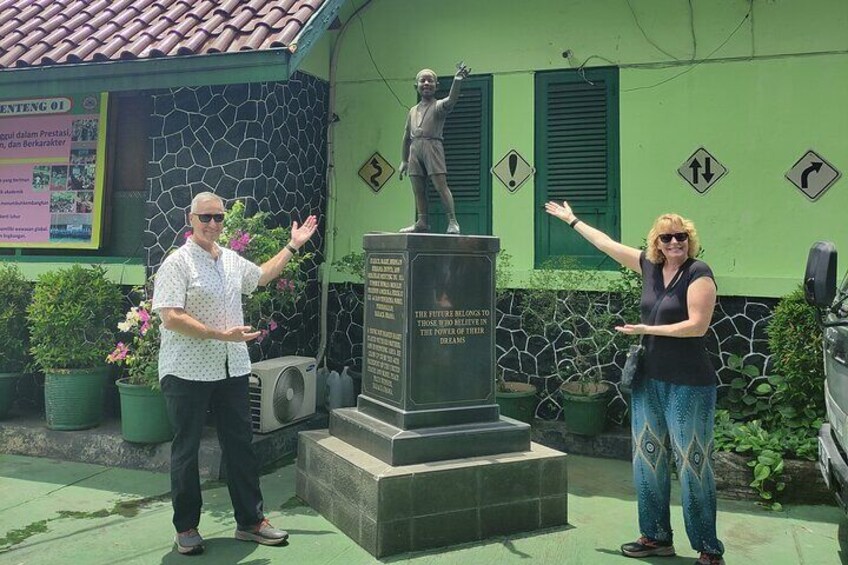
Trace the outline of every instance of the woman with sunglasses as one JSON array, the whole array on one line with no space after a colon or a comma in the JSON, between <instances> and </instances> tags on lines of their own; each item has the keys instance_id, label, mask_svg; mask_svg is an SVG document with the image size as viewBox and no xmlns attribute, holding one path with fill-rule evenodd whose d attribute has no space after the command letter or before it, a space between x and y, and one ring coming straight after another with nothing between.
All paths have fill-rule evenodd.
<instances>
[{"instance_id":1,"label":"woman with sunglasses","mask_svg":"<svg viewBox=\"0 0 848 565\"><path fill-rule=\"evenodd\" d=\"M647 236L647 249L643 251L620 243L576 217L568 203L547 202L545 208L547 213L563 221L594 246L625 267L641 274L643 285L641 301L641 323L624 325L614 329L629 335L640 335L644 347L642 367L632 389L632 422L634 483L637 493L640 536L638 540L621 546L622 554L631 557L669 556L675 555L670 520L670 480L672 455L680 478L685 528L693 549L701 553L697 565L723 565L724 546L716 535L716 505L715 484L712 466L713 434L717 377L707 353L705 335L709 328L716 301L716 286L712 272L707 264L695 258L701 248L694 223L676 214L663 214L656 219Z\"/></svg>"}]
</instances>

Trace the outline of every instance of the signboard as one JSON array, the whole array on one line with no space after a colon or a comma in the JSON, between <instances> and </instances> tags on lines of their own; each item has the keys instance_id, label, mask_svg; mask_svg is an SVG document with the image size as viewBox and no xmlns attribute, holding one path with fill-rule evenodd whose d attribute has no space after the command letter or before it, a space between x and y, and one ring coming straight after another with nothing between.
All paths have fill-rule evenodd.
<instances>
[{"instance_id":1,"label":"signboard","mask_svg":"<svg viewBox=\"0 0 848 565\"><path fill-rule=\"evenodd\" d=\"M823 158L810 149L790 169L784 176L811 200L815 200L837 181L842 174Z\"/></svg>"},{"instance_id":2,"label":"signboard","mask_svg":"<svg viewBox=\"0 0 848 565\"><path fill-rule=\"evenodd\" d=\"M103 192L107 94L83 94L34 99L0 100L0 247L25 247L94 249L100 247Z\"/></svg>"},{"instance_id":3,"label":"signboard","mask_svg":"<svg viewBox=\"0 0 848 565\"><path fill-rule=\"evenodd\" d=\"M374 153L362 166L358 173L360 177L376 194L380 190L393 174L394 170L384 158L378 153Z\"/></svg>"},{"instance_id":4,"label":"signboard","mask_svg":"<svg viewBox=\"0 0 848 565\"><path fill-rule=\"evenodd\" d=\"M535 173L535 169L515 150L510 150L492 169L491 171L506 188L511 192L515 192Z\"/></svg>"},{"instance_id":5,"label":"signboard","mask_svg":"<svg viewBox=\"0 0 848 565\"><path fill-rule=\"evenodd\" d=\"M683 178L698 192L703 194L719 181L727 173L727 169L712 155L705 149L701 147L692 154L677 170L678 174Z\"/></svg>"}]
</instances>

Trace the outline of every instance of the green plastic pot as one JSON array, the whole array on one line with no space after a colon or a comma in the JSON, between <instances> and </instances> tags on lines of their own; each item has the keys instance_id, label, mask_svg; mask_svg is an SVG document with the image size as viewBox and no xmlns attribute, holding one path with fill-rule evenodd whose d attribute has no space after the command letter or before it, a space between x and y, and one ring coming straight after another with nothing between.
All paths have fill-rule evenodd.
<instances>
[{"instance_id":1,"label":"green plastic pot","mask_svg":"<svg viewBox=\"0 0 848 565\"><path fill-rule=\"evenodd\" d=\"M516 382L504 382L507 391L496 391L496 401L500 408L500 414L504 416L528 423L531 423L534 417L537 404L536 387L532 384Z\"/></svg>"},{"instance_id":2,"label":"green plastic pot","mask_svg":"<svg viewBox=\"0 0 848 565\"><path fill-rule=\"evenodd\" d=\"M146 444L152 444L170 441L173 437L173 433L167 413L164 395L160 390L153 390L149 386L129 384L126 379L119 379L116 383L120 395L122 436L125 441Z\"/></svg>"},{"instance_id":3,"label":"green plastic pot","mask_svg":"<svg viewBox=\"0 0 848 565\"><path fill-rule=\"evenodd\" d=\"M600 434L605 426L607 407L611 398L612 389L609 385L602 383L592 383L583 385L579 383L569 382L560 386L560 391L562 398L562 407L563 417L567 430L575 434L593 436Z\"/></svg>"},{"instance_id":4,"label":"green plastic pot","mask_svg":"<svg viewBox=\"0 0 848 565\"><path fill-rule=\"evenodd\" d=\"M63 431L88 429L99 425L102 419L103 405L103 391L110 370L109 366L80 369L55 369L45 370L45 383L44 390L46 419L48 428Z\"/></svg>"},{"instance_id":5,"label":"green plastic pot","mask_svg":"<svg viewBox=\"0 0 848 565\"><path fill-rule=\"evenodd\" d=\"M0 372L0 419L3 419L7 417L13 403L18 379L21 375L21 373L6 373Z\"/></svg>"}]
</instances>

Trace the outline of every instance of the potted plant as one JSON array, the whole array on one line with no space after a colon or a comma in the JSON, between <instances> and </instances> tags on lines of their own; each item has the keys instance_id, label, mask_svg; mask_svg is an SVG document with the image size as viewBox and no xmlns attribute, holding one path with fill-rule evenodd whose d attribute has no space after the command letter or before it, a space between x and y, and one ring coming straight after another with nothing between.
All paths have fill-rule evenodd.
<instances>
[{"instance_id":1,"label":"potted plant","mask_svg":"<svg viewBox=\"0 0 848 565\"><path fill-rule=\"evenodd\" d=\"M554 404L571 432L587 435L599 434L603 429L613 391L613 384L603 379L615 368L614 359L629 338L613 330L621 321L622 308L616 308L616 303L604 294L609 285L597 271L588 271L569 257L559 257L547 261L531 275L528 287L512 301L520 319L520 327L539 349L546 349L550 352L545 366L540 365L540 370L550 371L550 378L561 381L554 390L558 393L546 401L548 407Z\"/></svg>"},{"instance_id":2,"label":"potted plant","mask_svg":"<svg viewBox=\"0 0 848 565\"><path fill-rule=\"evenodd\" d=\"M126 376L116 382L120 397L122 437L127 442L150 444L168 441L174 438L158 376L158 357L160 341L160 321L157 315L151 312L151 300L142 300L139 305L131 308L117 327L125 337L106 358L107 362L124 367Z\"/></svg>"},{"instance_id":3,"label":"potted plant","mask_svg":"<svg viewBox=\"0 0 848 565\"><path fill-rule=\"evenodd\" d=\"M496 380L496 401L499 406L501 415L528 423L533 420L538 402L536 397L537 389L533 384L523 382L507 381L504 377L504 369L498 365Z\"/></svg>"},{"instance_id":4,"label":"potted plant","mask_svg":"<svg viewBox=\"0 0 848 565\"><path fill-rule=\"evenodd\" d=\"M605 425L607 409L613 390L611 385L600 381L600 372L597 367L589 365L584 358L578 356L573 363L574 368L577 372L576 376L560 373L564 381L560 388L563 419L568 430L572 433L591 436L600 434L603 430Z\"/></svg>"},{"instance_id":5,"label":"potted plant","mask_svg":"<svg viewBox=\"0 0 848 565\"><path fill-rule=\"evenodd\" d=\"M27 307L31 299L32 289L31 284L25 280L19 269L13 265L0 265L0 296L3 300L3 306L0 310L0 419L5 418L11 409L17 383L28 362L28 333L25 316Z\"/></svg>"},{"instance_id":6,"label":"potted plant","mask_svg":"<svg viewBox=\"0 0 848 565\"><path fill-rule=\"evenodd\" d=\"M104 268L75 266L45 273L39 277L34 290L33 299L27 310L31 339L30 351L35 362L45 374L45 409L48 428L58 430L77 430L97 426L102 419L103 389L109 369L104 360L114 344L114 328L120 312L122 296L118 286L107 279Z\"/></svg>"}]
</instances>

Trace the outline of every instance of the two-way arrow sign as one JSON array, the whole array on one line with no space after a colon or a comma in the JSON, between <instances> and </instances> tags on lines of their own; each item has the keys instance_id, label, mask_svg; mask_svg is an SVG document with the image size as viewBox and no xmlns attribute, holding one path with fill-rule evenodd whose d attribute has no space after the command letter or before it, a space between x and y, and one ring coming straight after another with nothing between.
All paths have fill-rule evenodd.
<instances>
[{"instance_id":1,"label":"two-way arrow sign","mask_svg":"<svg viewBox=\"0 0 848 565\"><path fill-rule=\"evenodd\" d=\"M704 171L701 175L704 181L709 184L715 174L711 172L712 157L705 157ZM699 183L699 171L702 165L696 157L690 164L690 168L692 169L692 178L694 183Z\"/></svg>"},{"instance_id":2,"label":"two-way arrow sign","mask_svg":"<svg viewBox=\"0 0 848 565\"><path fill-rule=\"evenodd\" d=\"M727 173L727 169L718 161L708 151L701 147L692 154L677 170L680 176L686 180L694 189L700 193L704 193L716 183L721 178Z\"/></svg>"}]
</instances>

